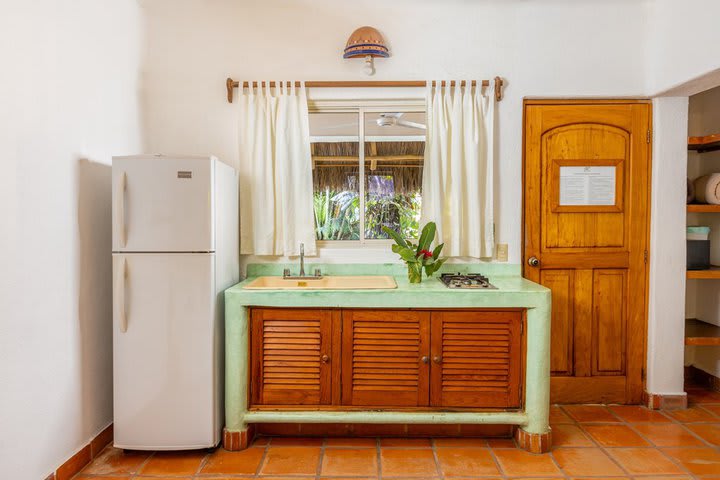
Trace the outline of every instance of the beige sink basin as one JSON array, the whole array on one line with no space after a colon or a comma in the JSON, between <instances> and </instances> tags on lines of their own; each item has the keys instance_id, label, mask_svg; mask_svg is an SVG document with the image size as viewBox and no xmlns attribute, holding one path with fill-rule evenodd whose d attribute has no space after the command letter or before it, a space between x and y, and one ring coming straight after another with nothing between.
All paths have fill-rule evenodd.
<instances>
[{"instance_id":1,"label":"beige sink basin","mask_svg":"<svg viewBox=\"0 0 720 480\"><path fill-rule=\"evenodd\" d=\"M326 276L320 279L287 279L277 276L264 276L259 277L243 287L245 289L265 290L269 289L290 290L335 290L340 289L344 290L363 289L394 289L398 287L393 276Z\"/></svg>"}]
</instances>

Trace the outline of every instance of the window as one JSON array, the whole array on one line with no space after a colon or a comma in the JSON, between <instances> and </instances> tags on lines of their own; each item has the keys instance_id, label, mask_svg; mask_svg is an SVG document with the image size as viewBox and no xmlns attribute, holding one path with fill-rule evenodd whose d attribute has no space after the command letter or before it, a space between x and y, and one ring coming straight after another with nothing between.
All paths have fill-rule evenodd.
<instances>
[{"instance_id":1,"label":"window","mask_svg":"<svg viewBox=\"0 0 720 480\"><path fill-rule=\"evenodd\" d=\"M416 109L388 108L383 109L358 107L341 111L313 111L310 115L311 148L313 163L314 205L316 236L318 240L344 241L352 240L364 242L389 238L381 227L386 226L400 233L406 238L417 238L421 201L421 192L425 138L425 113Z\"/></svg>"}]
</instances>

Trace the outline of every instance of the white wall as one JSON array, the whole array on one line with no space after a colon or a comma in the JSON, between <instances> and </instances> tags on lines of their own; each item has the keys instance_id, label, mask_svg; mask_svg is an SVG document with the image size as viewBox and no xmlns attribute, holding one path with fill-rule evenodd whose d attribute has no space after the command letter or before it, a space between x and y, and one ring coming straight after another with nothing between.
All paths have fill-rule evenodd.
<instances>
[{"instance_id":1,"label":"white wall","mask_svg":"<svg viewBox=\"0 0 720 480\"><path fill-rule=\"evenodd\" d=\"M685 205L686 193L688 101L687 97L666 97L655 99L653 103L653 152L651 220L650 279L647 354L647 392L677 395L683 392L685 288L686 261L684 252L685 238Z\"/></svg>"},{"instance_id":2,"label":"white wall","mask_svg":"<svg viewBox=\"0 0 720 480\"><path fill-rule=\"evenodd\" d=\"M717 19L720 15L720 3L716 0L652 0L649 4L650 12L648 19L650 26L648 33L647 94L652 96L672 89L672 95L692 94L720 84L720 57L717 53L717 46L720 42L720 30L717 26ZM686 85L689 80L698 78L697 82ZM682 90L688 88L692 89L688 92ZM707 77L703 82L702 77Z\"/></svg>"},{"instance_id":3,"label":"white wall","mask_svg":"<svg viewBox=\"0 0 720 480\"><path fill-rule=\"evenodd\" d=\"M235 107L226 102L224 84L227 76L240 80L279 79L323 80L327 79L364 80L360 62L340 58L349 33L361 25L374 25L384 34L390 46L392 58L377 60L375 79L491 78L499 74L507 79L506 95L499 108L499 156L496 210L498 242L509 243L509 262L520 263L522 120L522 98L526 96L639 96L645 92L645 0L551 0L539 2L519 0L449 1L415 0L361 0L352 3L329 0L268 0L261 2L230 0L140 0L147 15L147 59L145 63L143 107L147 151L158 152L213 153L230 163L237 153ZM327 250L321 252L322 261L367 261L368 257Z\"/></svg>"},{"instance_id":4,"label":"white wall","mask_svg":"<svg viewBox=\"0 0 720 480\"><path fill-rule=\"evenodd\" d=\"M3 2L0 20L0 157L2 167L0 177L0 266L0 477L24 480L43 479L112 421L111 339L110 156L140 151L137 87L142 33L140 10L134 0L35 0Z\"/></svg>"}]
</instances>

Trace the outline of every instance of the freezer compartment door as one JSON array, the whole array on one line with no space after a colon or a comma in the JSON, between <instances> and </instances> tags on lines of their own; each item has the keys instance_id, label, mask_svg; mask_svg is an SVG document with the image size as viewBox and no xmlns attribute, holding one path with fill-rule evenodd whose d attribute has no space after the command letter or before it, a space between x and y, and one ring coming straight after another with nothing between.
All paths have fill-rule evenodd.
<instances>
[{"instance_id":1,"label":"freezer compartment door","mask_svg":"<svg viewBox=\"0 0 720 480\"><path fill-rule=\"evenodd\" d=\"M206 252L215 250L213 203L214 165L215 159L211 157L191 157L142 156L138 157L113 157L112 179L113 203L113 252Z\"/></svg>"},{"instance_id":2,"label":"freezer compartment door","mask_svg":"<svg viewBox=\"0 0 720 480\"><path fill-rule=\"evenodd\" d=\"M114 438L116 447L132 449L185 449L215 446L220 438L218 399L220 391L215 370L220 352L216 341L218 320L214 284L214 254L114 254L113 259L114 289L113 301Z\"/></svg>"}]
</instances>

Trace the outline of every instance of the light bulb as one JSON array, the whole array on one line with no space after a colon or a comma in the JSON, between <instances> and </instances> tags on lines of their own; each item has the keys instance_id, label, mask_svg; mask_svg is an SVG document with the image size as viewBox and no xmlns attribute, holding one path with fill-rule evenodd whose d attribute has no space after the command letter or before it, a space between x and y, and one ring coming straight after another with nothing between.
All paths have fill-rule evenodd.
<instances>
[{"instance_id":1,"label":"light bulb","mask_svg":"<svg viewBox=\"0 0 720 480\"><path fill-rule=\"evenodd\" d=\"M365 63L363 68L363 72L367 75L369 76L374 74L375 70L372 56L368 54L365 58Z\"/></svg>"}]
</instances>

